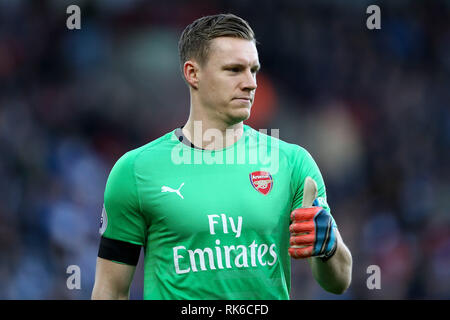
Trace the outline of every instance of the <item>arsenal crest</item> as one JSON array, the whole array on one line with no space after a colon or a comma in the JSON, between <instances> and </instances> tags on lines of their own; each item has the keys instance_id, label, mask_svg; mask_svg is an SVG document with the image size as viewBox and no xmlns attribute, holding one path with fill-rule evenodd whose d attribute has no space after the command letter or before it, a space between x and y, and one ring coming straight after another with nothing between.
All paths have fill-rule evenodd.
<instances>
[{"instance_id":1,"label":"arsenal crest","mask_svg":"<svg viewBox=\"0 0 450 320\"><path fill-rule=\"evenodd\" d=\"M249 177L252 185L256 190L264 195L267 195L271 190L273 185L273 181L272 177L270 173L265 171L256 171L251 173L250 173Z\"/></svg>"}]
</instances>

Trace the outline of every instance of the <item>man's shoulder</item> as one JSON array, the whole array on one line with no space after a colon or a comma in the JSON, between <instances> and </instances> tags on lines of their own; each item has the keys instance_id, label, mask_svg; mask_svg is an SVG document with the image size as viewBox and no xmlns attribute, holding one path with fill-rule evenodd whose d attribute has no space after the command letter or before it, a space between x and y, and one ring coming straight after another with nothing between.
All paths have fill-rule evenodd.
<instances>
[{"instance_id":1,"label":"man's shoulder","mask_svg":"<svg viewBox=\"0 0 450 320\"><path fill-rule=\"evenodd\" d=\"M134 162L142 157L146 157L155 155L162 150L170 150L174 143L176 143L176 138L174 138L174 129L158 138L155 139L139 147L130 150L121 156L117 162L128 162L126 163Z\"/></svg>"},{"instance_id":2,"label":"man's shoulder","mask_svg":"<svg viewBox=\"0 0 450 320\"><path fill-rule=\"evenodd\" d=\"M245 129L246 134L256 143L265 145L268 148L276 148L290 158L293 157L301 157L309 154L309 152L303 147L297 144L288 142L281 139L279 133L279 129L274 129L266 130L268 129L261 130L257 130L247 125L246 124Z\"/></svg>"}]
</instances>

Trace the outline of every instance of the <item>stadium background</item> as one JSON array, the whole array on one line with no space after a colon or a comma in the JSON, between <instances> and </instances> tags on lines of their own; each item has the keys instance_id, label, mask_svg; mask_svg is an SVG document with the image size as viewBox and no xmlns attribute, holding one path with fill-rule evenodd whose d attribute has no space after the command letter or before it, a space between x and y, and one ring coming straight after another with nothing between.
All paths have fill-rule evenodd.
<instances>
[{"instance_id":1,"label":"stadium background","mask_svg":"<svg viewBox=\"0 0 450 320\"><path fill-rule=\"evenodd\" d=\"M177 40L184 26L203 15L230 11L248 20L256 33L262 69L250 124L256 128L279 128L281 139L302 145L312 153L323 173L328 189L328 199L342 234L353 255L353 283L343 296L328 295L316 284L306 263L298 260L293 263L292 299L450 299L450 165L450 5L448 1L295 1L221 1L217 0L189 1L100 0L92 1L0 1L0 299L89 299L92 289L99 238L98 231L105 182L112 165L124 152L144 144L181 125L188 115L188 91L180 76L177 53ZM66 9L72 3L81 7L81 30L68 31ZM366 9L372 3L381 7L381 30L368 30ZM381 290L369 290L366 285L368 265L378 265L381 269ZM81 270L81 290L68 290L66 267L77 264ZM142 298L142 256L131 291L131 299Z\"/></svg>"}]
</instances>

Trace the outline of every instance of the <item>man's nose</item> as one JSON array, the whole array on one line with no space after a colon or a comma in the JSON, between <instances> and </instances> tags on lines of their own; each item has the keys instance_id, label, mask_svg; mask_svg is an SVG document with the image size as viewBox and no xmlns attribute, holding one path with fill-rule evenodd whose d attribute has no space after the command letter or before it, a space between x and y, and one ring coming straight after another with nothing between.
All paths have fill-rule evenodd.
<instances>
[{"instance_id":1,"label":"man's nose","mask_svg":"<svg viewBox=\"0 0 450 320\"><path fill-rule=\"evenodd\" d=\"M257 75L249 70L246 72L245 73L245 79L243 80L242 89L246 91L252 91L256 89L257 87L256 76Z\"/></svg>"}]
</instances>

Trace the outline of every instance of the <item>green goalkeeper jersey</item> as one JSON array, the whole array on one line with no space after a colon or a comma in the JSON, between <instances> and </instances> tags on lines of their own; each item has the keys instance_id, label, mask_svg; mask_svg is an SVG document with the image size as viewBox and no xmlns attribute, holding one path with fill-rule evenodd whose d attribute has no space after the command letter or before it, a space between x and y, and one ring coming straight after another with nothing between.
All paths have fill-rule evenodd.
<instances>
[{"instance_id":1,"label":"green goalkeeper jersey","mask_svg":"<svg viewBox=\"0 0 450 320\"><path fill-rule=\"evenodd\" d=\"M191 147L181 142L175 130L149 143L122 156L113 167L107 182L104 197L103 223L101 229L102 238L144 247L144 299L289 299L290 287L289 225L291 210L301 207L304 178L311 176L317 183L319 203L328 210L325 187L320 171L310 154L300 146L284 142L275 137L264 134L244 125L243 135L235 144L221 150L204 150Z\"/></svg>"}]
</instances>

